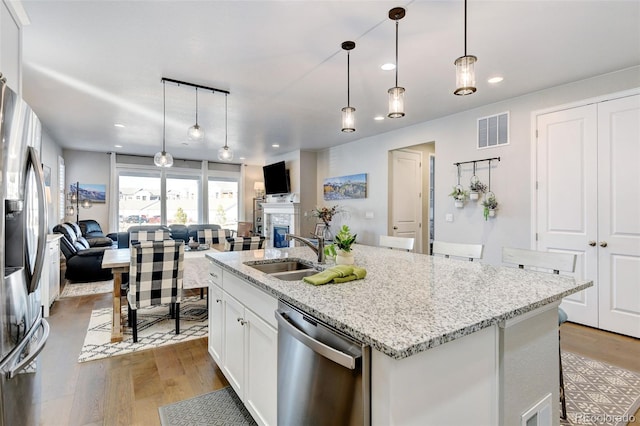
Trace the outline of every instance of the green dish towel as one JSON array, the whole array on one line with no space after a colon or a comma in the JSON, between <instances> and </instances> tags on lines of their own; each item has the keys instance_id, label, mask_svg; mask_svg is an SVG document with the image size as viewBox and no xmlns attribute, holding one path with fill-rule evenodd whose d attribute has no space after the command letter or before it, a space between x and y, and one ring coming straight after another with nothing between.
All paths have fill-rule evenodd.
<instances>
[{"instance_id":1,"label":"green dish towel","mask_svg":"<svg viewBox=\"0 0 640 426\"><path fill-rule=\"evenodd\" d=\"M342 283L358 279L363 279L366 275L366 269L347 265L338 265L327 269L321 272L307 277L303 277L303 281L315 285L323 285L331 282L336 283Z\"/></svg>"}]
</instances>

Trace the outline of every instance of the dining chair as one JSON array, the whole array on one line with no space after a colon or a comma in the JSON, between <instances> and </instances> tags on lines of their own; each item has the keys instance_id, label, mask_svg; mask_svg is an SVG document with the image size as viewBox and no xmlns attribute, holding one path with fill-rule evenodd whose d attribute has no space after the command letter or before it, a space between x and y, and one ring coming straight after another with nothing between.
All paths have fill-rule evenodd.
<instances>
[{"instance_id":1,"label":"dining chair","mask_svg":"<svg viewBox=\"0 0 640 426\"><path fill-rule=\"evenodd\" d=\"M441 241L433 241L432 254L435 255L441 255L448 259L450 256L468 258L469 262L475 259L482 259L484 245L480 244L453 243Z\"/></svg>"},{"instance_id":2,"label":"dining chair","mask_svg":"<svg viewBox=\"0 0 640 426\"><path fill-rule=\"evenodd\" d=\"M237 227L236 236L239 237L249 237L253 236L253 223L251 222L239 222L237 223Z\"/></svg>"},{"instance_id":3,"label":"dining chair","mask_svg":"<svg viewBox=\"0 0 640 426\"><path fill-rule=\"evenodd\" d=\"M138 341L137 319L137 309L145 307L166 304L170 304L170 316L175 319L176 334L180 334L179 321L179 306L181 301L183 286L184 262L184 242L170 239L161 241L146 241L133 244L131 248L129 290L127 295L129 319L129 323L133 330L133 339L134 343Z\"/></svg>"},{"instance_id":4,"label":"dining chair","mask_svg":"<svg viewBox=\"0 0 640 426\"><path fill-rule=\"evenodd\" d=\"M576 258L576 254L553 252L545 252L523 249L503 247L502 254L502 263L517 264L520 269L528 267L551 271L555 274L562 272L575 273ZM566 402L564 390L564 385L560 344L560 329L558 329L559 349L559 367L560 397L562 413L561 415L563 419L567 419L566 408ZM564 310L558 307L558 327L568 320L568 316Z\"/></svg>"},{"instance_id":5,"label":"dining chair","mask_svg":"<svg viewBox=\"0 0 640 426\"><path fill-rule=\"evenodd\" d=\"M380 235L379 240L379 246L388 248L393 249L399 249L408 251L412 251L414 246L415 238L405 237L398 237L394 236Z\"/></svg>"}]
</instances>

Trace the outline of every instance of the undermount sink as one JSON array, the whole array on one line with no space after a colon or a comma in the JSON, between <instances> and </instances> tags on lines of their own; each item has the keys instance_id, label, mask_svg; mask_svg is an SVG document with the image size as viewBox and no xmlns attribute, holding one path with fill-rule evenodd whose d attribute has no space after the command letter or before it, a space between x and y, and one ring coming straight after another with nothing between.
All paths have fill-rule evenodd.
<instances>
[{"instance_id":1,"label":"undermount sink","mask_svg":"<svg viewBox=\"0 0 640 426\"><path fill-rule=\"evenodd\" d=\"M265 273L270 274L292 271L305 270L311 269L313 265L309 265L296 260L286 260L284 261L265 263L254 264L250 263L245 263L246 265Z\"/></svg>"},{"instance_id":2,"label":"undermount sink","mask_svg":"<svg viewBox=\"0 0 640 426\"><path fill-rule=\"evenodd\" d=\"M313 275L320 272L314 269L305 269L301 270L291 271L269 274L273 277L282 280L291 281L295 281L300 280L305 277Z\"/></svg>"}]
</instances>

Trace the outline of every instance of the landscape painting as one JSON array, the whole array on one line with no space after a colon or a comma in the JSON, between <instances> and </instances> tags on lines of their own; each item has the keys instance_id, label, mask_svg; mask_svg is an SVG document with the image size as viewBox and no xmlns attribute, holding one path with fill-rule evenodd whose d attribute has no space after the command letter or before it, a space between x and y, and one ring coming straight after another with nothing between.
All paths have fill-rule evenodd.
<instances>
[{"instance_id":1,"label":"landscape painting","mask_svg":"<svg viewBox=\"0 0 640 426\"><path fill-rule=\"evenodd\" d=\"M87 199L95 203L106 203L106 185L102 184L89 184L79 183L79 198L81 200ZM70 193L75 193L77 190L77 184L75 183L70 185Z\"/></svg>"},{"instance_id":2,"label":"landscape painting","mask_svg":"<svg viewBox=\"0 0 640 426\"><path fill-rule=\"evenodd\" d=\"M364 173L345 176L328 178L324 180L323 190L324 196L324 200L334 200L355 199L366 198L366 185L367 175Z\"/></svg>"}]
</instances>

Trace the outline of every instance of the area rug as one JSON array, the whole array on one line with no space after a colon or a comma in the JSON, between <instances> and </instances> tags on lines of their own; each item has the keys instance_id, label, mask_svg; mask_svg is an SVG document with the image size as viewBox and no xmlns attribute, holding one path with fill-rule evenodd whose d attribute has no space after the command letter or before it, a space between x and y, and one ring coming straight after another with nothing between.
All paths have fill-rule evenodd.
<instances>
[{"instance_id":1,"label":"area rug","mask_svg":"<svg viewBox=\"0 0 640 426\"><path fill-rule=\"evenodd\" d=\"M257 425L251 416L240 399L230 386L228 386L222 389L169 405L163 406L158 409L161 423L164 426L211 425L223 425L234 426Z\"/></svg>"},{"instance_id":2,"label":"area rug","mask_svg":"<svg viewBox=\"0 0 640 426\"><path fill-rule=\"evenodd\" d=\"M591 359L569 352L563 351L562 356L568 421L561 420L561 425L625 425L633 420L634 413L640 406L640 374L616 367L609 364Z\"/></svg>"},{"instance_id":3,"label":"area rug","mask_svg":"<svg viewBox=\"0 0 640 426\"><path fill-rule=\"evenodd\" d=\"M180 335L175 335L175 320L169 317L169 305L154 306L138 310L138 343L133 343L132 328L126 327L127 321L127 308L126 303L122 308L124 331L124 338L122 342L111 343L112 308L93 309L84 342L78 361L83 362L105 358L182 342L208 336L208 332L206 299L200 299L199 296L183 298L180 307Z\"/></svg>"},{"instance_id":4,"label":"area rug","mask_svg":"<svg viewBox=\"0 0 640 426\"><path fill-rule=\"evenodd\" d=\"M108 280L106 281L102 281L86 283L67 283L64 287L62 292L58 298L83 296L96 294L111 293L113 290L113 280Z\"/></svg>"}]
</instances>

